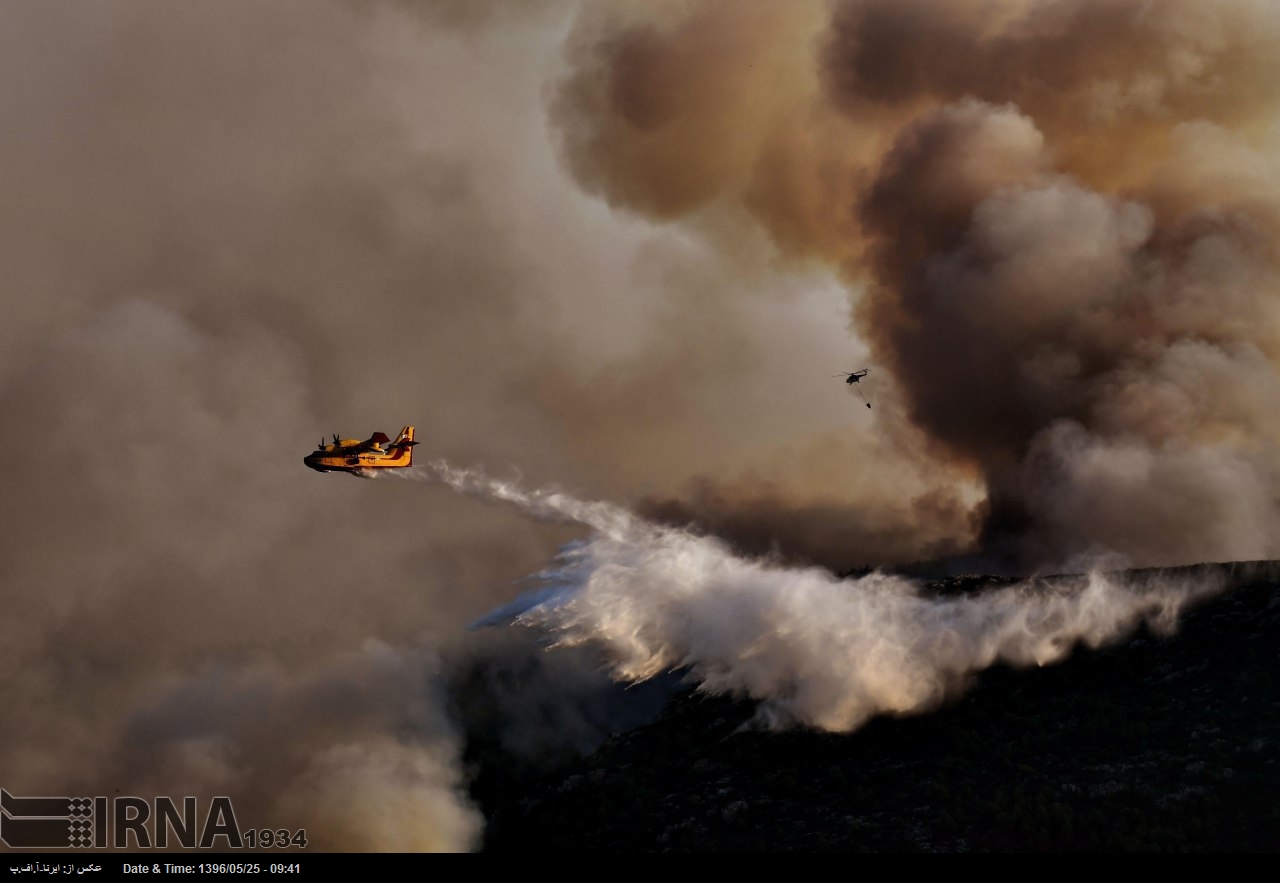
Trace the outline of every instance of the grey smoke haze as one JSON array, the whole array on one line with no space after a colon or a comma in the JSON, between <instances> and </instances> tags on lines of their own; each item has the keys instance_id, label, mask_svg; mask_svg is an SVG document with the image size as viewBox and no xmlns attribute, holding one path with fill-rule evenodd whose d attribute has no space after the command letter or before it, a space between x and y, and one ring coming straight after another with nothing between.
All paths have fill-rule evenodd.
<instances>
[{"instance_id":1,"label":"grey smoke haze","mask_svg":"<svg viewBox=\"0 0 1280 883\"><path fill-rule=\"evenodd\" d=\"M933 4L262 3L60 2L15 5L0 32L0 255L6 270L0 340L0 417L10 438L0 538L0 641L10 661L0 683L0 781L13 793L231 794L246 825L310 829L316 849L471 849L480 842L446 690L457 660L524 653L490 632L464 631L582 531L411 484L314 475L299 462L322 433L362 436L416 423L422 452L521 475L718 533L735 550L839 568L975 550L982 535L1045 567L1105 553L1139 564L1276 556L1280 327L1276 317L1275 14L1268 4L1017 3L950 7L945 28L931 22ZM604 674L566 664L564 676L533 678L556 713L494 722L514 751L544 751L566 715L572 746L589 746L605 716L579 713ZM872 364L873 413L827 375ZM362 825L331 815L336 793L367 807Z\"/></svg>"},{"instance_id":2,"label":"grey smoke haze","mask_svg":"<svg viewBox=\"0 0 1280 883\"><path fill-rule=\"evenodd\" d=\"M445 710L450 659L526 652L463 629L578 531L409 487L312 474L299 461L324 433L363 436L413 421L426 450L624 496L671 490L736 454L745 440L766 446L787 439L796 424L832 433L847 422L812 377L850 352L839 287L821 271L803 275L727 260L696 238L618 215L584 193L560 170L545 111L544 86L558 74L569 5L521 9L338 3L49 3L13 8L0 38L5 135L0 142L5 319L0 324L0 414L21 464L7 471L0 545L0 641L9 660L0 685L0 781L15 794L232 794L245 825L310 829L314 849L468 849L477 846L481 820L466 796L458 730ZM500 721L514 750L539 750L607 675L591 668L541 680L551 721ZM337 791L367 807L396 806L402 825L371 809L364 824L344 824L326 804ZM594 715L573 730L571 746L589 745L607 716Z\"/></svg>"}]
</instances>

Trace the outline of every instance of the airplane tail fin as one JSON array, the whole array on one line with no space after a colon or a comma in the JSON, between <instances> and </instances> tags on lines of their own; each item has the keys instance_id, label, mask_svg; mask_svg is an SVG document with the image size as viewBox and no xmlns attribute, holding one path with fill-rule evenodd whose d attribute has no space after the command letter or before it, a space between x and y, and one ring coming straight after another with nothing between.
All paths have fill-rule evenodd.
<instances>
[{"instance_id":1,"label":"airplane tail fin","mask_svg":"<svg viewBox=\"0 0 1280 883\"><path fill-rule=\"evenodd\" d=\"M420 444L414 440L415 426L409 425L402 428L395 440L390 446L391 449L400 449L405 451L407 458L406 466L412 466L413 446Z\"/></svg>"}]
</instances>

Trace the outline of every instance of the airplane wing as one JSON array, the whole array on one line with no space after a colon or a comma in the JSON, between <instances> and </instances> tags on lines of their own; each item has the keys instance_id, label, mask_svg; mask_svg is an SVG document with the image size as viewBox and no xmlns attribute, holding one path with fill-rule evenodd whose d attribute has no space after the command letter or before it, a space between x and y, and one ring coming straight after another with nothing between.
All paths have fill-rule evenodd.
<instances>
[{"instance_id":1,"label":"airplane wing","mask_svg":"<svg viewBox=\"0 0 1280 883\"><path fill-rule=\"evenodd\" d=\"M360 443L359 450L362 451L385 450L384 446L390 442L389 437L380 432L375 432L369 439Z\"/></svg>"}]
</instances>

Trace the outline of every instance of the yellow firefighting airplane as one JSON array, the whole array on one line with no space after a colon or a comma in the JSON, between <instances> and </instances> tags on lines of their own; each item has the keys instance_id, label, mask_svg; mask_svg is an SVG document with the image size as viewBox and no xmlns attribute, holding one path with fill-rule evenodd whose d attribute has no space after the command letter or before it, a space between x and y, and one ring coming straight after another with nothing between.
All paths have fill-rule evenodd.
<instances>
[{"instance_id":1,"label":"yellow firefighting airplane","mask_svg":"<svg viewBox=\"0 0 1280 883\"><path fill-rule=\"evenodd\" d=\"M371 477L377 469L408 467L412 465L412 447L418 444L414 439L414 426L403 427L393 443L384 433L376 432L367 440L341 439L335 434L333 444L321 444L316 450L304 458L305 465L320 472L341 471L361 477Z\"/></svg>"}]
</instances>

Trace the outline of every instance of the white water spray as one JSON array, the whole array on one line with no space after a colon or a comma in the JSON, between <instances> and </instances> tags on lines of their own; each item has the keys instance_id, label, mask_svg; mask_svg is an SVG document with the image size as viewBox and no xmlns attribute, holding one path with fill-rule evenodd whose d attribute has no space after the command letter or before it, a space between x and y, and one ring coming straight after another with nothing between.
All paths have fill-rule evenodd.
<instances>
[{"instance_id":1,"label":"white water spray","mask_svg":"<svg viewBox=\"0 0 1280 883\"><path fill-rule=\"evenodd\" d=\"M475 625L517 623L545 630L556 647L592 643L604 650L618 678L636 682L669 670L686 669L704 691L759 699L760 720L774 726L799 724L832 731L851 731L876 714L907 714L926 710L960 690L971 675L998 662L1020 666L1049 664L1063 659L1078 642L1095 648L1121 639L1143 623L1161 634L1172 632L1183 605L1223 588L1220 580L1187 577L1133 578L1093 572L1074 580L1029 581L964 597L933 598L911 580L879 573L843 580L821 568L790 568L737 556L720 540L649 522L610 503L582 501L560 491L527 489L437 460L422 469L396 471L401 478L441 481L459 492L514 504L537 518L575 521L592 528L593 535L560 551L557 567L537 575L549 585L488 614Z\"/></svg>"}]
</instances>

